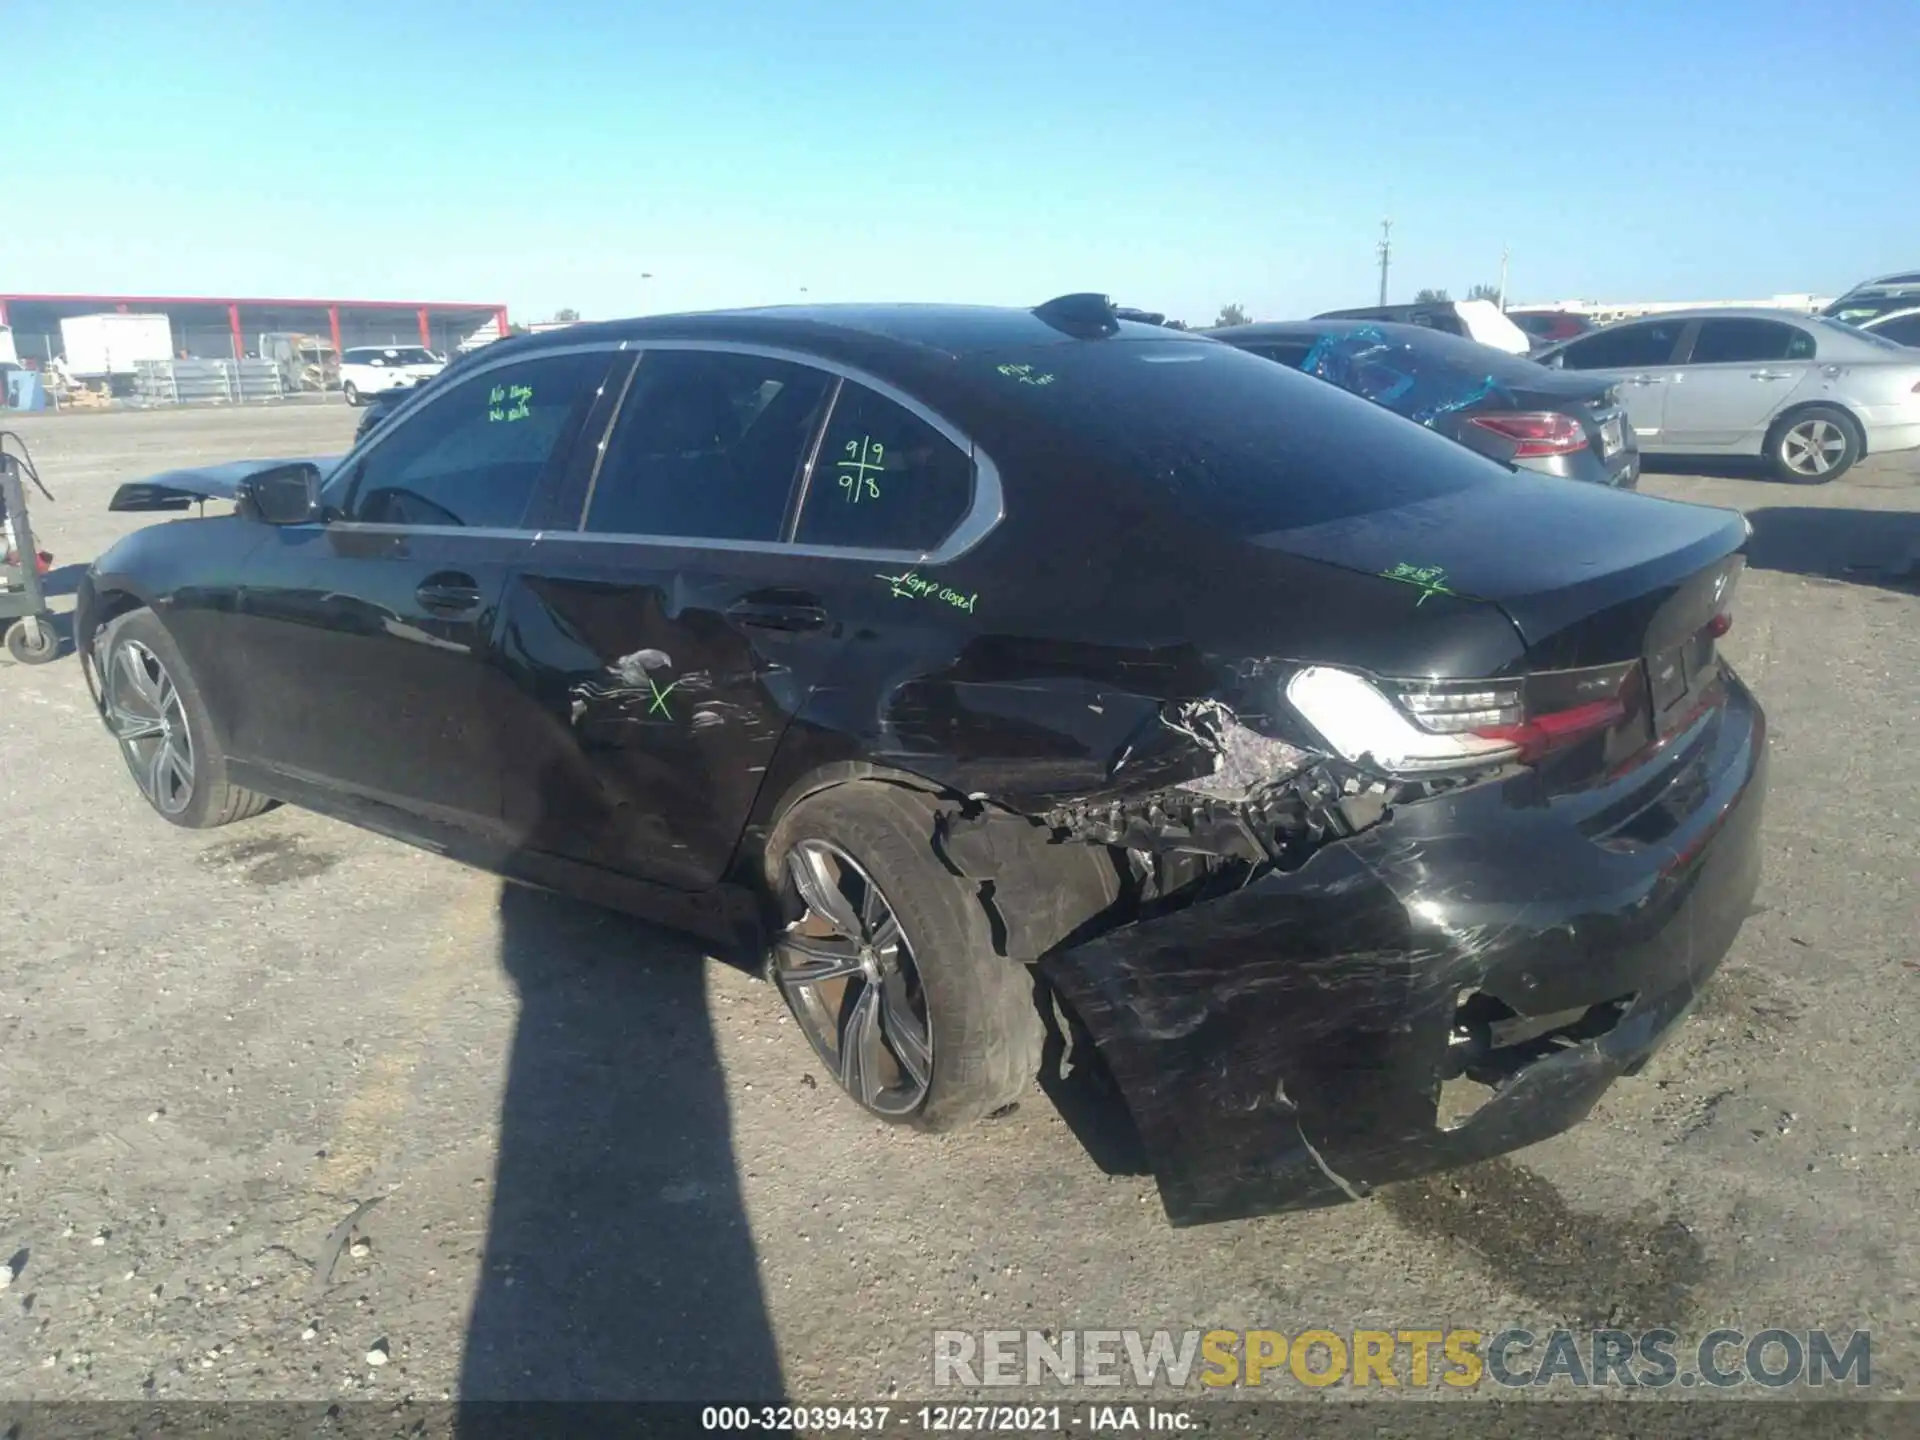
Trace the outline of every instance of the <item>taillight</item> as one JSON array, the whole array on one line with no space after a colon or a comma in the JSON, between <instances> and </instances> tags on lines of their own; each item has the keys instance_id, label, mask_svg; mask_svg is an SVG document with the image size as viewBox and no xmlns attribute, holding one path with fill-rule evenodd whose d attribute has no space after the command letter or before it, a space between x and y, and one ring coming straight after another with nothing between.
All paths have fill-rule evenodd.
<instances>
[{"instance_id":1,"label":"taillight","mask_svg":"<svg viewBox=\"0 0 1920 1440\"><path fill-rule=\"evenodd\" d=\"M1585 429L1575 417L1559 412L1509 412L1478 415L1470 418L1472 424L1515 443L1515 458L1531 458L1570 454L1586 449L1589 443Z\"/></svg>"},{"instance_id":2,"label":"taillight","mask_svg":"<svg viewBox=\"0 0 1920 1440\"><path fill-rule=\"evenodd\" d=\"M1287 683L1286 698L1330 746L1348 760L1369 763L1389 773L1412 775L1471 769L1512 762L1528 764L1609 729L1627 717L1636 699L1632 687L1639 674L1638 661L1586 670L1550 672L1513 679L1465 681L1392 680L1376 683L1351 672L1320 666L1301 670Z\"/></svg>"},{"instance_id":3,"label":"taillight","mask_svg":"<svg viewBox=\"0 0 1920 1440\"><path fill-rule=\"evenodd\" d=\"M1519 750L1518 759L1526 763L1610 728L1624 718L1627 712L1624 699L1615 698L1539 715L1515 725L1490 727L1477 733L1487 738L1511 741Z\"/></svg>"},{"instance_id":4,"label":"taillight","mask_svg":"<svg viewBox=\"0 0 1920 1440\"><path fill-rule=\"evenodd\" d=\"M1516 757L1520 748L1511 742L1475 734L1469 729L1445 728L1455 720L1471 720L1477 711L1465 710L1419 723L1370 681L1353 672L1314 665L1298 671L1286 685L1286 699L1328 745L1348 761L1368 763L1389 774L1419 774L1484 767ZM1478 714L1502 711L1501 705L1476 705Z\"/></svg>"}]
</instances>

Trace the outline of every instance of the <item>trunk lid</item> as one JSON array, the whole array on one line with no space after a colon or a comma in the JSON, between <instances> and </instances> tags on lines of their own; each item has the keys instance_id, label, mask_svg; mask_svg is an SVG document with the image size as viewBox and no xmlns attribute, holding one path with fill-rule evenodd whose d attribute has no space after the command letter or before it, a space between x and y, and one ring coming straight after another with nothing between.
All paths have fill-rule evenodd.
<instances>
[{"instance_id":1,"label":"trunk lid","mask_svg":"<svg viewBox=\"0 0 1920 1440\"><path fill-rule=\"evenodd\" d=\"M1527 648L1508 672L1519 707L1514 738L1543 749L1539 771L1549 793L1588 787L1692 723L1721 695L1717 637L1743 563L1749 527L1740 513L1546 479L1514 475L1403 507L1260 537L1256 543L1382 577L1387 582L1485 600L1503 610ZM1388 677L1412 682L1401 686L1402 703L1414 708L1437 704L1418 677Z\"/></svg>"},{"instance_id":2,"label":"trunk lid","mask_svg":"<svg viewBox=\"0 0 1920 1440\"><path fill-rule=\"evenodd\" d=\"M1399 507L1261 535L1252 543L1393 580L1496 603L1509 618L1528 647L1527 669L1563 669L1620 662L1640 657L1649 643L1678 641L1705 597L1693 593L1700 579L1710 593L1714 574L1743 550L1749 531L1741 513L1526 475L1500 475L1474 486Z\"/></svg>"}]
</instances>

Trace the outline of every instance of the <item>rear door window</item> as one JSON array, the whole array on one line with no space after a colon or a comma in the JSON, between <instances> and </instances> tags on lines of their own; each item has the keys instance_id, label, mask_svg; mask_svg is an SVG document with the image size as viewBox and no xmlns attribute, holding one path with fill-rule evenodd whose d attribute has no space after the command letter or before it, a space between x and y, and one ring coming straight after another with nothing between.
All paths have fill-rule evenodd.
<instances>
[{"instance_id":1,"label":"rear door window","mask_svg":"<svg viewBox=\"0 0 1920 1440\"><path fill-rule=\"evenodd\" d=\"M1813 359L1815 347L1812 337L1799 328L1777 321L1749 318L1727 318L1703 320L1695 340L1690 359L1691 364L1744 363Z\"/></svg>"},{"instance_id":2,"label":"rear door window","mask_svg":"<svg viewBox=\"0 0 1920 1440\"><path fill-rule=\"evenodd\" d=\"M1620 369L1671 364L1676 343L1685 325L1683 320L1641 322L1610 328L1570 344L1561 352L1563 368L1571 370Z\"/></svg>"},{"instance_id":3,"label":"rear door window","mask_svg":"<svg viewBox=\"0 0 1920 1440\"><path fill-rule=\"evenodd\" d=\"M793 491L833 379L826 373L786 361L730 352L648 349L639 364L587 502L584 527L589 532L763 542L780 539Z\"/></svg>"},{"instance_id":4,"label":"rear door window","mask_svg":"<svg viewBox=\"0 0 1920 1440\"><path fill-rule=\"evenodd\" d=\"M560 473L610 363L604 351L528 358L476 374L383 429L346 478L345 519L373 524L519 529L541 484Z\"/></svg>"},{"instance_id":5,"label":"rear door window","mask_svg":"<svg viewBox=\"0 0 1920 1440\"><path fill-rule=\"evenodd\" d=\"M848 379L836 400L812 471L794 539L801 545L920 551L937 548L971 508L974 480L972 457L925 420L872 390ZM1250 356L1249 363L1274 368Z\"/></svg>"}]
</instances>

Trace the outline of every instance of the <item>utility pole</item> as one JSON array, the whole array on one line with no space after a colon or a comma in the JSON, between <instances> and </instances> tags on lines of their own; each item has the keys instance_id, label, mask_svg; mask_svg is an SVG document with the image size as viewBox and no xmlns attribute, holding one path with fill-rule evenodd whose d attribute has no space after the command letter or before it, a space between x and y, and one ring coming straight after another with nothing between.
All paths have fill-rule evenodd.
<instances>
[{"instance_id":1,"label":"utility pole","mask_svg":"<svg viewBox=\"0 0 1920 1440\"><path fill-rule=\"evenodd\" d=\"M1499 307L1504 314L1507 308L1507 277L1510 248L1504 244L1502 255L1498 288L1498 301Z\"/></svg>"},{"instance_id":2,"label":"utility pole","mask_svg":"<svg viewBox=\"0 0 1920 1440\"><path fill-rule=\"evenodd\" d=\"M1379 305L1383 307L1387 304L1388 284L1391 250L1390 234L1392 222L1390 218L1382 220L1382 237L1377 246L1379 256L1380 270Z\"/></svg>"}]
</instances>

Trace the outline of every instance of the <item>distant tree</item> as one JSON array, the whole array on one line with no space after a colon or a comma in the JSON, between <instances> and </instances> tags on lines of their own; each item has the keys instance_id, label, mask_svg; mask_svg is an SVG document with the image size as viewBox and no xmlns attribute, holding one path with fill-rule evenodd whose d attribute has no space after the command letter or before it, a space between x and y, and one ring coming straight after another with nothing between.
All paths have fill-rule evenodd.
<instances>
[{"instance_id":1,"label":"distant tree","mask_svg":"<svg viewBox=\"0 0 1920 1440\"><path fill-rule=\"evenodd\" d=\"M1216 327L1238 326L1250 323L1252 319L1243 305L1238 303L1232 303L1222 306L1214 323Z\"/></svg>"},{"instance_id":2,"label":"distant tree","mask_svg":"<svg viewBox=\"0 0 1920 1440\"><path fill-rule=\"evenodd\" d=\"M577 310L570 307L563 307L554 313L553 320L557 323L571 323L580 321L580 314Z\"/></svg>"},{"instance_id":3,"label":"distant tree","mask_svg":"<svg viewBox=\"0 0 1920 1440\"><path fill-rule=\"evenodd\" d=\"M530 333L528 327L517 322L514 322L509 325L508 332L509 336L522 336Z\"/></svg>"},{"instance_id":4,"label":"distant tree","mask_svg":"<svg viewBox=\"0 0 1920 1440\"><path fill-rule=\"evenodd\" d=\"M1415 303L1427 304L1442 303L1450 301L1450 293L1445 289L1423 288L1416 293Z\"/></svg>"},{"instance_id":5,"label":"distant tree","mask_svg":"<svg viewBox=\"0 0 1920 1440\"><path fill-rule=\"evenodd\" d=\"M1185 321L1177 319L1170 318L1163 322L1165 327L1183 331L1189 328Z\"/></svg>"},{"instance_id":6,"label":"distant tree","mask_svg":"<svg viewBox=\"0 0 1920 1440\"><path fill-rule=\"evenodd\" d=\"M1469 288L1466 299L1473 300L1485 300L1499 303L1502 297L1498 286L1482 283L1478 283Z\"/></svg>"}]
</instances>

